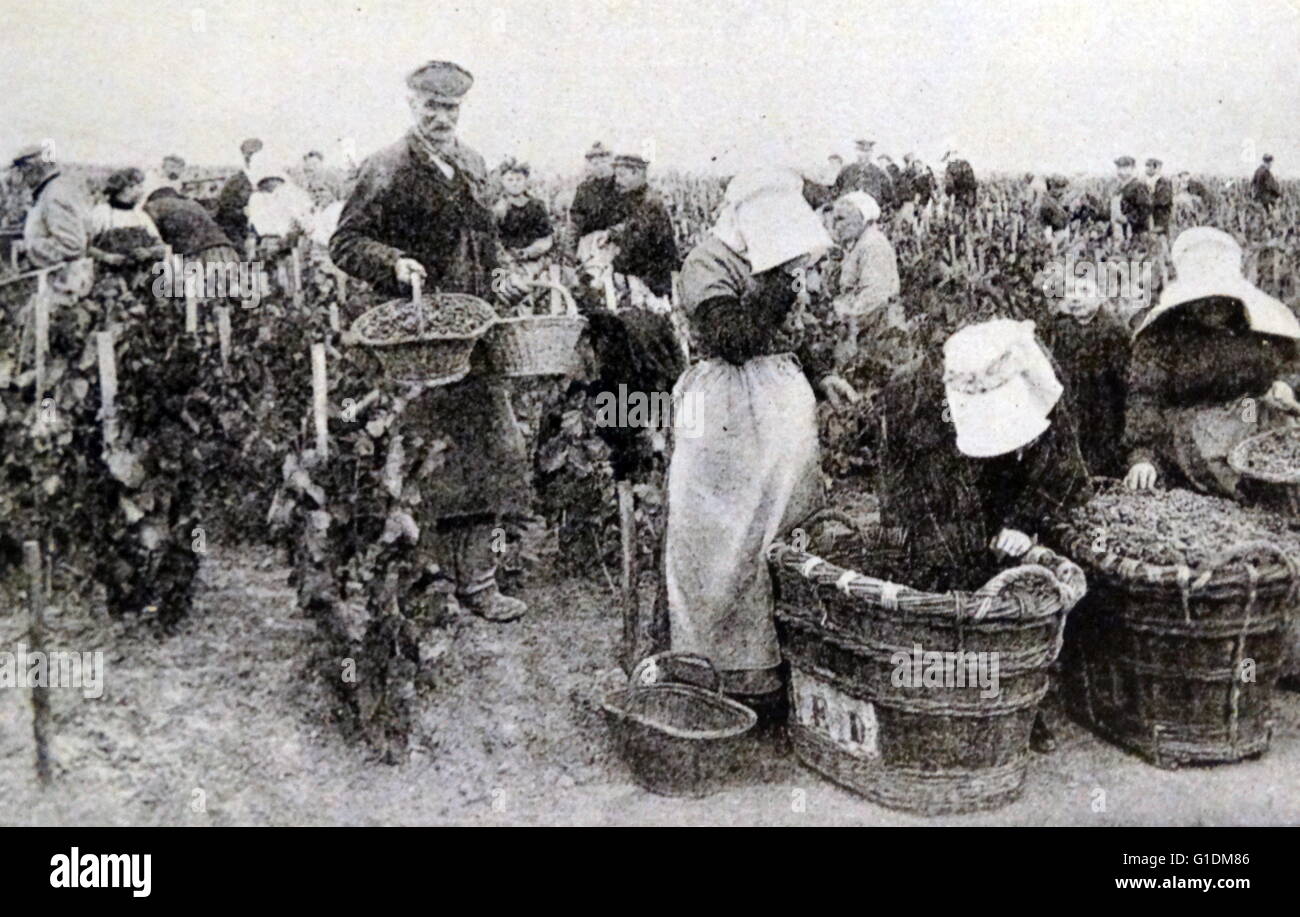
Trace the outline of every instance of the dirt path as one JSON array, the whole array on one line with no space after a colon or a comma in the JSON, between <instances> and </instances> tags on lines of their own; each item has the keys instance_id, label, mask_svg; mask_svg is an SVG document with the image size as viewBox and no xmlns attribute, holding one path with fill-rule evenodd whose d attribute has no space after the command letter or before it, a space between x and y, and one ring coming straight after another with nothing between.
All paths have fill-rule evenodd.
<instances>
[{"instance_id":1,"label":"dirt path","mask_svg":"<svg viewBox=\"0 0 1300 917\"><path fill-rule=\"evenodd\" d=\"M706 800L667 800L642 792L610 749L596 700L617 676L610 668L620 624L609 591L583 581L527 588L533 614L518 624L499 626L468 618L450 648L443 684L426 703L419 745L408 764L396 768L369 761L362 747L345 742L332 720L334 696L307 668L315 645L313 625L298 614L283 564L268 554L246 550L213 554L205 564L196 608L178 636L159 642L143 628L92 620L81 610L63 609L51 616L50 649L103 650L107 670L103 698L86 700L75 690L52 690L56 778L44 792L33 779L29 698L26 690L0 690L0 821L9 824L941 824L1300 824L1300 695L1280 696L1273 747L1261 760L1225 767L1159 771L1069 724L1057 754L1035 758L1022 799L994 814L923 820L876 807L807 771L772 742L756 743L742 782ZM21 638L19 616L0 617L0 646L12 651Z\"/></svg>"}]
</instances>

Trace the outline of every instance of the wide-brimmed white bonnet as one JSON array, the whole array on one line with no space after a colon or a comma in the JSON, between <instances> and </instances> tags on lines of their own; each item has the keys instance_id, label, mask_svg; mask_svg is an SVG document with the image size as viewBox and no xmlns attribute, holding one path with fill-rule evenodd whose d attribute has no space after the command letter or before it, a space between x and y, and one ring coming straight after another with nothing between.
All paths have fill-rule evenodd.
<instances>
[{"instance_id":1,"label":"wide-brimmed white bonnet","mask_svg":"<svg viewBox=\"0 0 1300 917\"><path fill-rule=\"evenodd\" d=\"M1242 250L1236 240L1226 232L1210 227L1195 227L1180 233L1170 250L1176 276L1163 290L1159 302L1144 318L1136 333L1140 334L1161 316L1188 303L1212 297L1226 297L1242 302L1251 330L1260 333L1300 340L1300 322L1288 306L1251 284L1242 274Z\"/></svg>"},{"instance_id":2,"label":"wide-brimmed white bonnet","mask_svg":"<svg viewBox=\"0 0 1300 917\"><path fill-rule=\"evenodd\" d=\"M831 247L832 242L822 223L803 196L803 177L793 169L767 168L738 173L727 186L722 207L712 232L729 247L746 258L753 273L760 273L804 255L814 262Z\"/></svg>"},{"instance_id":3,"label":"wide-brimmed white bonnet","mask_svg":"<svg viewBox=\"0 0 1300 917\"><path fill-rule=\"evenodd\" d=\"M944 383L951 418L956 428L958 449L964 454L979 458L999 456L1027 445L1049 428L1048 416L1064 392L1049 358L1035 337L1034 322L999 319L965 327L949 337L944 346Z\"/></svg>"}]
</instances>

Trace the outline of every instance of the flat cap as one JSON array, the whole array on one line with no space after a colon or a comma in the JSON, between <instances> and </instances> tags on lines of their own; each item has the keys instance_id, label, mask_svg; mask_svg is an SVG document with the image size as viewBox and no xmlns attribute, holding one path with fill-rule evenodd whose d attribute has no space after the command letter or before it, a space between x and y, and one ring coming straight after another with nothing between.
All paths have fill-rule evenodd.
<instances>
[{"instance_id":1,"label":"flat cap","mask_svg":"<svg viewBox=\"0 0 1300 917\"><path fill-rule=\"evenodd\" d=\"M613 164L616 166L625 166L643 168L648 167L648 160L636 154L622 153L615 156Z\"/></svg>"},{"instance_id":2,"label":"flat cap","mask_svg":"<svg viewBox=\"0 0 1300 917\"><path fill-rule=\"evenodd\" d=\"M458 103L473 85L473 77L467 70L452 62L435 60L427 63L411 72L406 79L406 84L411 90L430 95L443 102Z\"/></svg>"},{"instance_id":3,"label":"flat cap","mask_svg":"<svg viewBox=\"0 0 1300 917\"><path fill-rule=\"evenodd\" d=\"M1275 159L1271 153L1266 153L1263 157L1263 162L1271 162Z\"/></svg>"},{"instance_id":4,"label":"flat cap","mask_svg":"<svg viewBox=\"0 0 1300 917\"><path fill-rule=\"evenodd\" d=\"M585 155L585 158L590 160L595 159L606 158L612 155L611 151L600 142L597 140Z\"/></svg>"},{"instance_id":5,"label":"flat cap","mask_svg":"<svg viewBox=\"0 0 1300 917\"><path fill-rule=\"evenodd\" d=\"M243 141L240 145L240 150L243 155L248 156L257 153L263 149L263 144L261 140L257 138L250 138Z\"/></svg>"},{"instance_id":6,"label":"flat cap","mask_svg":"<svg viewBox=\"0 0 1300 917\"><path fill-rule=\"evenodd\" d=\"M875 145L875 140L865 139L859 139L855 141L855 145L856 149L869 150Z\"/></svg>"},{"instance_id":7,"label":"flat cap","mask_svg":"<svg viewBox=\"0 0 1300 917\"><path fill-rule=\"evenodd\" d=\"M1118 167L1133 166L1135 165L1135 161L1134 157L1125 155L1127 156L1120 156L1114 160L1114 164Z\"/></svg>"},{"instance_id":8,"label":"flat cap","mask_svg":"<svg viewBox=\"0 0 1300 917\"><path fill-rule=\"evenodd\" d=\"M1149 167L1157 167L1157 168L1162 166L1162 161L1157 158L1151 157L1146 160L1145 165Z\"/></svg>"},{"instance_id":9,"label":"flat cap","mask_svg":"<svg viewBox=\"0 0 1300 917\"><path fill-rule=\"evenodd\" d=\"M13 157L11 161L13 165L17 165L22 162L40 156L45 148L40 144L30 144L20 149Z\"/></svg>"}]
</instances>

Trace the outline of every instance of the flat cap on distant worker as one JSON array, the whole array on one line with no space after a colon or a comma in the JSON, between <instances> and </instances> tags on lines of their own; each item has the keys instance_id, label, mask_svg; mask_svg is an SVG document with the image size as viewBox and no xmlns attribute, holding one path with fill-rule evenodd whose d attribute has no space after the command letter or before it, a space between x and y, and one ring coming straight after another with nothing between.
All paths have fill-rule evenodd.
<instances>
[{"instance_id":1,"label":"flat cap on distant worker","mask_svg":"<svg viewBox=\"0 0 1300 917\"><path fill-rule=\"evenodd\" d=\"M1121 156L1114 160L1114 164L1118 167L1133 166L1135 165L1135 159L1131 156Z\"/></svg>"},{"instance_id":2,"label":"flat cap on distant worker","mask_svg":"<svg viewBox=\"0 0 1300 917\"><path fill-rule=\"evenodd\" d=\"M240 150L243 155L248 156L260 152L263 148L263 144L261 140L257 138L248 138L240 144Z\"/></svg>"},{"instance_id":3,"label":"flat cap on distant worker","mask_svg":"<svg viewBox=\"0 0 1300 917\"><path fill-rule=\"evenodd\" d=\"M1272 154L1264 154L1263 159L1264 162L1272 162L1274 158Z\"/></svg>"},{"instance_id":4,"label":"flat cap on distant worker","mask_svg":"<svg viewBox=\"0 0 1300 917\"><path fill-rule=\"evenodd\" d=\"M1162 166L1162 162L1157 158L1152 157L1146 160L1146 166L1151 167L1158 168Z\"/></svg>"},{"instance_id":5,"label":"flat cap on distant worker","mask_svg":"<svg viewBox=\"0 0 1300 917\"><path fill-rule=\"evenodd\" d=\"M870 150L875 145L875 141L867 139L859 139L855 141L855 148L862 150Z\"/></svg>"},{"instance_id":6,"label":"flat cap on distant worker","mask_svg":"<svg viewBox=\"0 0 1300 917\"><path fill-rule=\"evenodd\" d=\"M642 168L648 167L648 160L638 155L632 154L624 153L616 156L613 163L616 166L626 166Z\"/></svg>"},{"instance_id":7,"label":"flat cap on distant worker","mask_svg":"<svg viewBox=\"0 0 1300 917\"><path fill-rule=\"evenodd\" d=\"M612 154L610 150L604 146L601 142L597 141L585 155L586 159L591 160L611 157Z\"/></svg>"},{"instance_id":8,"label":"flat cap on distant worker","mask_svg":"<svg viewBox=\"0 0 1300 917\"><path fill-rule=\"evenodd\" d=\"M473 77L468 71L456 64L448 61L430 61L410 73L406 80L408 88L434 97L438 100L449 103L458 103L473 85Z\"/></svg>"}]
</instances>

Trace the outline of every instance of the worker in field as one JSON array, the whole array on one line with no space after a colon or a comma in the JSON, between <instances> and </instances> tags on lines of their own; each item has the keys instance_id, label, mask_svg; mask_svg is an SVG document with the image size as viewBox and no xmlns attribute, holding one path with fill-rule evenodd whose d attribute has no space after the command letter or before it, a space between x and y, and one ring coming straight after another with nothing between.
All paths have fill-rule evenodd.
<instances>
[{"instance_id":1,"label":"worker in field","mask_svg":"<svg viewBox=\"0 0 1300 917\"><path fill-rule=\"evenodd\" d=\"M1281 195L1280 187L1272 171L1273 156L1266 153L1263 158L1252 179L1252 199L1261 204L1266 211L1270 211Z\"/></svg>"},{"instance_id":2,"label":"worker in field","mask_svg":"<svg viewBox=\"0 0 1300 917\"><path fill-rule=\"evenodd\" d=\"M215 216L218 224L226 235L242 253L249 231L246 208L255 188L258 171L254 166L254 160L263 149L262 140L250 137L240 144L243 167L226 181L217 197Z\"/></svg>"},{"instance_id":3,"label":"worker in field","mask_svg":"<svg viewBox=\"0 0 1300 917\"><path fill-rule=\"evenodd\" d=\"M1045 190L1039 199L1038 214L1049 235L1066 230L1070 222L1070 215L1066 203L1066 196L1069 186L1069 180L1064 176L1055 173L1044 180Z\"/></svg>"},{"instance_id":4,"label":"worker in field","mask_svg":"<svg viewBox=\"0 0 1300 917\"><path fill-rule=\"evenodd\" d=\"M341 199L342 195L338 181L324 166L324 156L319 150L310 150L302 157L302 179L301 185L311 199L314 209L321 210Z\"/></svg>"},{"instance_id":5,"label":"worker in field","mask_svg":"<svg viewBox=\"0 0 1300 917\"><path fill-rule=\"evenodd\" d=\"M872 160L875 141L867 139L860 139L855 142L858 160L844 167L835 182L833 189L836 199L852 191L862 191L871 195L878 203L884 212L888 212L895 204L893 183L888 173Z\"/></svg>"},{"instance_id":6,"label":"worker in field","mask_svg":"<svg viewBox=\"0 0 1300 917\"><path fill-rule=\"evenodd\" d=\"M878 225L881 212L876 201L864 192L851 192L835 202L832 212L831 236L845 251L838 275L834 311L846 324L847 332L835 349L837 363L847 363L857 356L860 346L867 349L876 375L888 379L894 369L909 362L911 356L907 321L898 298L901 290L895 249Z\"/></svg>"},{"instance_id":7,"label":"worker in field","mask_svg":"<svg viewBox=\"0 0 1300 917\"><path fill-rule=\"evenodd\" d=\"M1153 157L1147 159L1145 164L1146 181L1151 197L1151 228L1158 233L1168 233L1173 212L1174 192L1173 185L1170 179L1162 174L1162 161Z\"/></svg>"},{"instance_id":8,"label":"worker in field","mask_svg":"<svg viewBox=\"0 0 1300 917\"><path fill-rule=\"evenodd\" d=\"M771 582L762 554L777 536L820 506L822 495L815 396L820 393L842 408L858 396L806 343L788 319L798 304L806 271L832 244L821 222L802 197L802 176L791 170L768 168L739 173L727 185L723 206L709 235L688 254L682 272L683 297L701 359L681 376L674 391L675 404L699 409L676 437L667 478L668 503L664 559L664 587L672 649L705 655L721 673L722 689L768 716L779 715L783 693Z\"/></svg>"},{"instance_id":9,"label":"worker in field","mask_svg":"<svg viewBox=\"0 0 1300 917\"><path fill-rule=\"evenodd\" d=\"M671 311L672 274L680 265L673 226L666 204L648 185L648 161L639 155L624 153L614 159L614 179L623 199L624 218L610 229L608 242L616 251L612 261L612 268L616 276L626 277L632 305L663 313Z\"/></svg>"},{"instance_id":10,"label":"worker in field","mask_svg":"<svg viewBox=\"0 0 1300 917\"><path fill-rule=\"evenodd\" d=\"M413 277L422 277L424 291L470 294L489 301L497 293L506 298L518 297L525 289L510 273L493 274L499 263L499 241L487 196L488 176L482 157L456 136L461 105L474 80L470 73L453 62L432 61L411 72L406 81L413 126L403 138L366 158L330 243L330 257L340 269L372 286L372 297L350 297L344 309L353 320L368 307L396 297L410 297ZM440 564L463 608L492 622L516 620L527 611L524 601L502 594L497 583L497 525L531 513L531 488L524 439L512 411L507 388L498 380L473 374L462 381L430 389L410 401L402 420L408 453L420 442L444 442L437 470L420 477L420 545L436 538L446 563ZM418 602L422 597L406 592L403 600Z\"/></svg>"},{"instance_id":11,"label":"worker in field","mask_svg":"<svg viewBox=\"0 0 1300 917\"><path fill-rule=\"evenodd\" d=\"M49 274L50 289L60 301L73 301L89 293L94 277L93 262L88 258L92 229L92 205L81 180L63 173L50 148L37 144L23 148L11 159L11 168L21 184L31 193L32 203L26 214L23 230L23 250L33 268L64 265Z\"/></svg>"},{"instance_id":12,"label":"worker in field","mask_svg":"<svg viewBox=\"0 0 1300 917\"><path fill-rule=\"evenodd\" d=\"M1162 290L1159 304L1147 313L1135 333L1126 407L1125 443L1129 469L1124 482L1132 489L1179 486L1234 498L1239 476L1228 464L1227 456L1239 441L1300 415L1294 389L1300 323L1287 305L1258 289L1242 275L1242 248L1230 234L1210 227L1198 227L1181 232L1170 251L1177 278Z\"/></svg>"},{"instance_id":13,"label":"worker in field","mask_svg":"<svg viewBox=\"0 0 1300 917\"><path fill-rule=\"evenodd\" d=\"M935 192L937 184L933 171L914 154L908 153L903 156L906 188L911 192L911 198L915 201L917 208L924 208L931 200Z\"/></svg>"},{"instance_id":14,"label":"worker in field","mask_svg":"<svg viewBox=\"0 0 1300 917\"><path fill-rule=\"evenodd\" d=\"M577 259L580 265L591 265L597 272L607 265L607 259L599 250L605 239L604 233L623 219L625 203L615 181L613 171L613 154L599 141L585 155L585 168L584 177L576 189L570 211L570 216L577 239Z\"/></svg>"},{"instance_id":15,"label":"worker in field","mask_svg":"<svg viewBox=\"0 0 1300 917\"><path fill-rule=\"evenodd\" d=\"M953 200L957 206L968 209L975 206L978 186L973 169L968 161L959 157L956 150L947 150L940 161L945 162L945 194Z\"/></svg>"},{"instance_id":16,"label":"worker in field","mask_svg":"<svg viewBox=\"0 0 1300 917\"><path fill-rule=\"evenodd\" d=\"M1130 238L1149 229L1151 214L1151 194L1147 186L1135 173L1135 158L1126 155L1116 158L1115 165L1117 170L1118 186L1111 198L1110 214L1113 234L1118 238Z\"/></svg>"},{"instance_id":17,"label":"worker in field","mask_svg":"<svg viewBox=\"0 0 1300 917\"><path fill-rule=\"evenodd\" d=\"M499 237L506 254L522 275L536 281L543 272L545 256L553 249L554 233L551 218L543 202L529 193L530 166L510 157L498 169L503 193L493 206Z\"/></svg>"}]
</instances>

